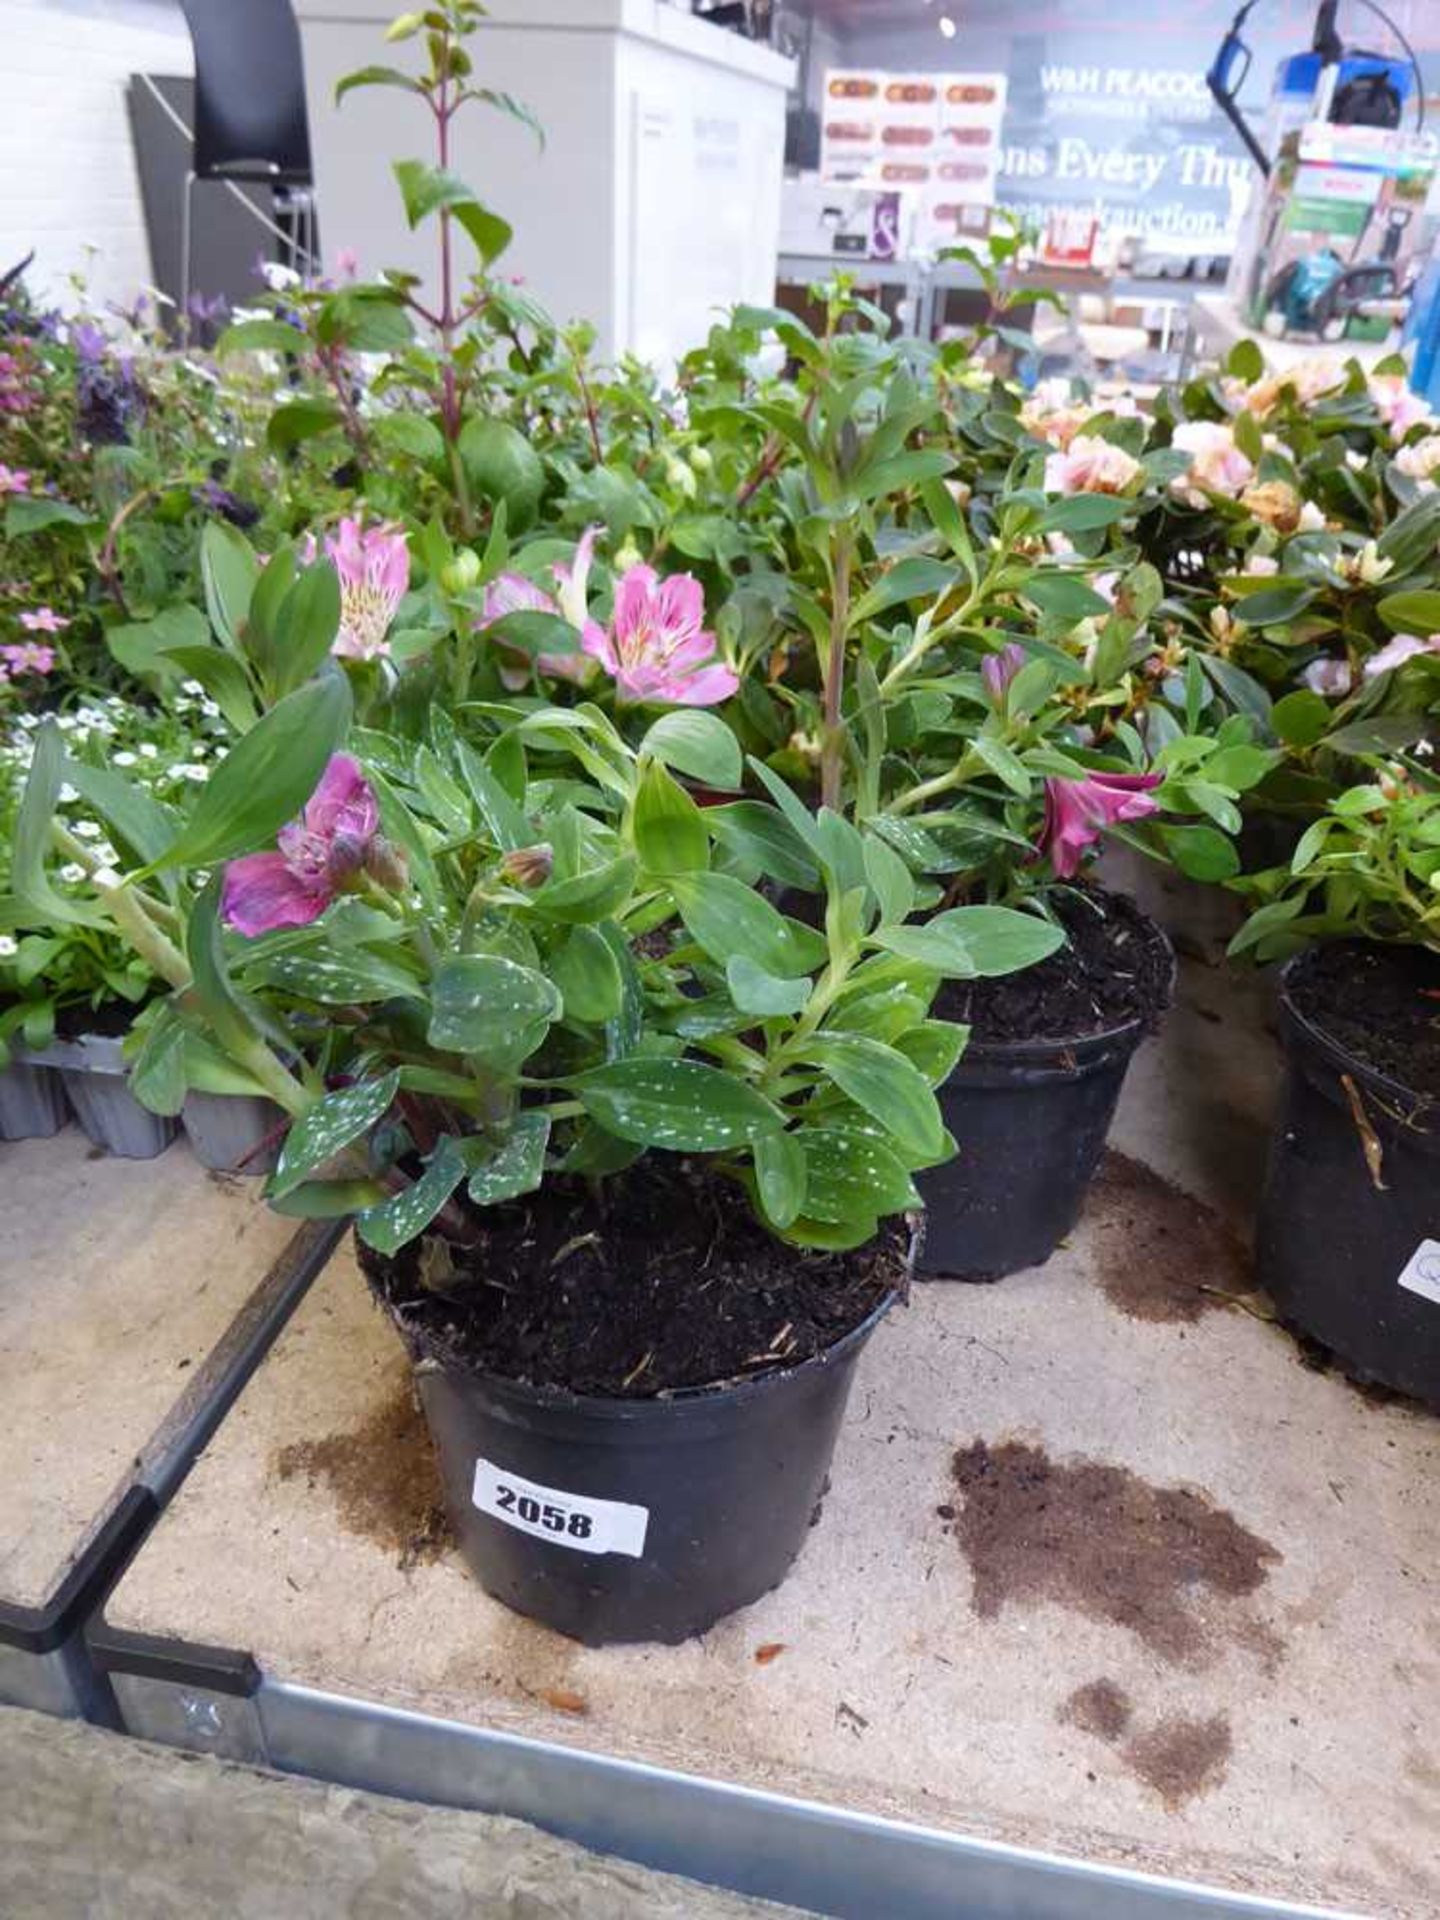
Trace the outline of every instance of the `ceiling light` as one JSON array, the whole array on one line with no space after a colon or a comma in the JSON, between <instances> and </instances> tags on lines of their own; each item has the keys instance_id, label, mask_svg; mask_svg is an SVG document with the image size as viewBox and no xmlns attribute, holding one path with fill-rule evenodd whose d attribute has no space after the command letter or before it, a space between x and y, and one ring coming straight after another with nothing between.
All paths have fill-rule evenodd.
<instances>
[{"instance_id":1,"label":"ceiling light","mask_svg":"<svg viewBox=\"0 0 1440 1920\"><path fill-rule=\"evenodd\" d=\"M942 36L947 39L953 39L957 31L956 24L952 17L947 14L939 16L938 24L939 30Z\"/></svg>"}]
</instances>

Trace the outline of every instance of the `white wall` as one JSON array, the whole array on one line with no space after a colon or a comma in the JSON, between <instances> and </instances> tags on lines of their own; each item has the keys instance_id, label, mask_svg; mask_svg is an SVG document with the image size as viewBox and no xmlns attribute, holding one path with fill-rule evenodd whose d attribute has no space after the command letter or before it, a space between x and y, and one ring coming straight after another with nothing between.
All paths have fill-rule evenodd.
<instances>
[{"instance_id":1,"label":"white wall","mask_svg":"<svg viewBox=\"0 0 1440 1920\"><path fill-rule=\"evenodd\" d=\"M37 249L26 281L39 298L71 305L68 275L83 267L96 300L126 302L152 278L126 103L126 88L131 72L190 73L194 64L183 18L173 0L0 0L0 273Z\"/></svg>"}]
</instances>

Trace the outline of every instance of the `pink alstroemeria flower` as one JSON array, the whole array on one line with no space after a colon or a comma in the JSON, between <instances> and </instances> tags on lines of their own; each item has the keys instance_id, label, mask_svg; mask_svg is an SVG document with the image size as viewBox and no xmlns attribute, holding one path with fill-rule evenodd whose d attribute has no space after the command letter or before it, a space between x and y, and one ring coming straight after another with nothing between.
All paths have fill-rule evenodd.
<instances>
[{"instance_id":1,"label":"pink alstroemeria flower","mask_svg":"<svg viewBox=\"0 0 1440 1920\"><path fill-rule=\"evenodd\" d=\"M7 678L26 673L41 675L48 674L53 668L56 656L53 648L42 644L28 643L7 645L0 649L0 657L4 660Z\"/></svg>"},{"instance_id":2,"label":"pink alstroemeria flower","mask_svg":"<svg viewBox=\"0 0 1440 1920\"><path fill-rule=\"evenodd\" d=\"M67 628L72 623L69 619L58 615L47 605L38 609L23 611L19 614L20 625L26 630L32 632L58 633Z\"/></svg>"},{"instance_id":3,"label":"pink alstroemeria flower","mask_svg":"<svg viewBox=\"0 0 1440 1920\"><path fill-rule=\"evenodd\" d=\"M26 470L12 468L0 463L0 498L9 495L23 495L29 493L31 474Z\"/></svg>"},{"instance_id":4,"label":"pink alstroemeria flower","mask_svg":"<svg viewBox=\"0 0 1440 1920\"><path fill-rule=\"evenodd\" d=\"M1047 456L1044 468L1043 485L1046 492L1066 495L1089 492L1117 495L1123 493L1143 471L1140 463L1120 447L1097 436L1081 434L1073 438L1066 449Z\"/></svg>"},{"instance_id":5,"label":"pink alstroemeria flower","mask_svg":"<svg viewBox=\"0 0 1440 1920\"><path fill-rule=\"evenodd\" d=\"M486 587L482 611L475 628L481 632L511 612L542 611L568 620L580 636L603 638L602 630L589 618L587 598L588 582L598 525L585 529L568 568L558 565L551 568L557 591L552 595L526 577L514 572L502 573ZM576 654L539 654L536 663L541 673L583 684L594 673L593 647ZM499 667L502 684L513 690L525 686L530 672L518 663Z\"/></svg>"},{"instance_id":6,"label":"pink alstroemeria flower","mask_svg":"<svg viewBox=\"0 0 1440 1920\"><path fill-rule=\"evenodd\" d=\"M333 755L300 820L290 823L277 834L278 850L245 856L226 866L222 894L222 914L227 923L249 939L280 928L309 925L373 861L388 853L378 840L379 815L377 801L357 762L346 754Z\"/></svg>"},{"instance_id":7,"label":"pink alstroemeria flower","mask_svg":"<svg viewBox=\"0 0 1440 1920\"><path fill-rule=\"evenodd\" d=\"M702 584L688 573L661 579L648 564L629 568L617 584L610 630L606 633L592 624L582 635L581 647L599 659L616 684L618 697L623 701L667 703L692 706L714 705L732 696L739 684L736 674L717 659L715 634L703 628L704 600Z\"/></svg>"},{"instance_id":8,"label":"pink alstroemeria flower","mask_svg":"<svg viewBox=\"0 0 1440 1920\"><path fill-rule=\"evenodd\" d=\"M1398 668L1411 659L1429 653L1440 653L1440 634L1423 639L1411 635L1397 634L1386 645L1365 661L1363 671L1365 678L1374 678Z\"/></svg>"},{"instance_id":9,"label":"pink alstroemeria flower","mask_svg":"<svg viewBox=\"0 0 1440 1920\"><path fill-rule=\"evenodd\" d=\"M981 677L993 705L999 708L1003 706L1008 688L1029 657L1024 647L1016 643L1009 643L997 652L987 654L982 660L980 666Z\"/></svg>"},{"instance_id":10,"label":"pink alstroemeria flower","mask_svg":"<svg viewBox=\"0 0 1440 1920\"><path fill-rule=\"evenodd\" d=\"M405 535L390 526L364 527L356 518L342 518L337 533L325 535L324 551L336 567L341 589L341 624L332 651L338 657L367 660L388 656L387 633L409 584L409 555ZM309 544L313 557L313 538Z\"/></svg>"},{"instance_id":11,"label":"pink alstroemeria flower","mask_svg":"<svg viewBox=\"0 0 1440 1920\"><path fill-rule=\"evenodd\" d=\"M1102 829L1116 823L1136 821L1156 812L1159 804L1149 795L1164 779L1159 772L1132 774L1089 772L1081 780L1047 777L1045 816L1039 851L1048 854L1055 874L1062 879L1072 878L1079 870L1085 848L1097 841Z\"/></svg>"}]
</instances>

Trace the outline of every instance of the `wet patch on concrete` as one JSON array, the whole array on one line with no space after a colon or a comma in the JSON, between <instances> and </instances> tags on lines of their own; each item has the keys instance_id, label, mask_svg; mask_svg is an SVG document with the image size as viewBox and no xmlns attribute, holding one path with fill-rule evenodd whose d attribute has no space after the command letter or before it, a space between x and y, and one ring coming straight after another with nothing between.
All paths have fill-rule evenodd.
<instances>
[{"instance_id":1,"label":"wet patch on concrete","mask_svg":"<svg viewBox=\"0 0 1440 1920\"><path fill-rule=\"evenodd\" d=\"M1132 1720L1132 1707L1128 1696L1114 1681L1103 1677L1078 1688L1057 1710L1057 1719L1108 1743L1115 1743L1127 1730Z\"/></svg>"},{"instance_id":2,"label":"wet patch on concrete","mask_svg":"<svg viewBox=\"0 0 1440 1920\"><path fill-rule=\"evenodd\" d=\"M1113 1150L1106 1154L1087 1199L1085 1220L1092 1236L1096 1277L1109 1302L1128 1317L1149 1322L1193 1323L1236 1296L1249 1297L1255 1285L1246 1249L1217 1213L1141 1163Z\"/></svg>"},{"instance_id":3,"label":"wet patch on concrete","mask_svg":"<svg viewBox=\"0 0 1440 1920\"><path fill-rule=\"evenodd\" d=\"M1234 1746L1228 1717L1222 1713L1200 1721L1174 1715L1137 1734L1122 1750L1121 1757L1128 1770L1160 1799L1169 1812L1176 1812L1187 1802L1223 1783Z\"/></svg>"},{"instance_id":4,"label":"wet patch on concrete","mask_svg":"<svg viewBox=\"0 0 1440 1920\"><path fill-rule=\"evenodd\" d=\"M1156 1487L1125 1468L1083 1458L1057 1463L1035 1445L1012 1439L993 1446L979 1439L953 1457L953 1472L964 1506L952 1529L971 1568L973 1610L982 1618L995 1619L1006 1605L1057 1604L1128 1630L1152 1652L1175 1665L1198 1666L1212 1658L1222 1642L1259 1649L1256 1636L1270 1633L1252 1614L1233 1605L1256 1593L1282 1555L1201 1493L1184 1487Z\"/></svg>"},{"instance_id":5,"label":"wet patch on concrete","mask_svg":"<svg viewBox=\"0 0 1440 1920\"><path fill-rule=\"evenodd\" d=\"M439 1559L454 1543L443 1504L439 1474L429 1430L407 1382L356 1429L284 1446L274 1456L271 1469L282 1483L301 1476L312 1486L324 1481L334 1497L338 1520L348 1532L368 1539L397 1558L401 1571Z\"/></svg>"}]
</instances>

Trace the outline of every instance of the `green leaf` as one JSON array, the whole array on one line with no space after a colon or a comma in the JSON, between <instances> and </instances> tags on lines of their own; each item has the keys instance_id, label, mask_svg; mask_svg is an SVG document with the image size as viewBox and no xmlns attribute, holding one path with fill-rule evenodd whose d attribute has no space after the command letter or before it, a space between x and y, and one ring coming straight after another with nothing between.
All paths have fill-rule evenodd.
<instances>
[{"instance_id":1,"label":"green leaf","mask_svg":"<svg viewBox=\"0 0 1440 1920\"><path fill-rule=\"evenodd\" d=\"M389 1111L399 1087L399 1070L392 1070L380 1079L365 1080L322 1097L289 1130L267 1190L267 1199L284 1195L300 1185L317 1168L368 1133Z\"/></svg>"},{"instance_id":2,"label":"green leaf","mask_svg":"<svg viewBox=\"0 0 1440 1920\"><path fill-rule=\"evenodd\" d=\"M473 198L456 204L451 210L457 222L467 234L480 256L484 266L489 267L509 246L513 237L513 228L502 217Z\"/></svg>"},{"instance_id":3,"label":"green leaf","mask_svg":"<svg viewBox=\"0 0 1440 1920\"><path fill-rule=\"evenodd\" d=\"M568 880L550 882L531 897L530 904L533 910L544 918L567 923L594 923L610 919L629 902L636 884L637 862L633 855L626 854Z\"/></svg>"},{"instance_id":4,"label":"green leaf","mask_svg":"<svg viewBox=\"0 0 1440 1920\"><path fill-rule=\"evenodd\" d=\"M737 1147L784 1126L785 1115L747 1083L720 1070L693 1061L631 1057L592 1070L569 1083L589 1114L610 1134L654 1148L680 1152L716 1152Z\"/></svg>"},{"instance_id":5,"label":"green leaf","mask_svg":"<svg viewBox=\"0 0 1440 1920\"><path fill-rule=\"evenodd\" d=\"M726 963L727 984L735 1006L742 1012L764 1018L798 1013L810 999L811 983L807 978L784 978L770 973L743 954L735 954Z\"/></svg>"},{"instance_id":6,"label":"green leaf","mask_svg":"<svg viewBox=\"0 0 1440 1920\"><path fill-rule=\"evenodd\" d=\"M364 1242L384 1254L392 1254L424 1230L447 1203L466 1174L465 1163L452 1139L442 1138L423 1175L405 1190L357 1217L357 1231Z\"/></svg>"},{"instance_id":7,"label":"green leaf","mask_svg":"<svg viewBox=\"0 0 1440 1920\"><path fill-rule=\"evenodd\" d=\"M804 842L779 810L763 802L744 800L706 809L707 824L715 841L754 878L768 877L781 886L812 893L819 885L819 870Z\"/></svg>"},{"instance_id":8,"label":"green leaf","mask_svg":"<svg viewBox=\"0 0 1440 1920\"><path fill-rule=\"evenodd\" d=\"M53 720L45 721L35 735L34 751L12 837L10 887L15 898L44 925L106 925L97 913L74 903L51 886L46 867L51 824L56 816L64 762L63 738Z\"/></svg>"},{"instance_id":9,"label":"green leaf","mask_svg":"<svg viewBox=\"0 0 1440 1920\"><path fill-rule=\"evenodd\" d=\"M580 638L575 629L562 616L539 609L519 609L502 615L485 626L484 632L487 642L535 657L540 655L567 656L580 653Z\"/></svg>"},{"instance_id":10,"label":"green leaf","mask_svg":"<svg viewBox=\"0 0 1440 1920\"><path fill-rule=\"evenodd\" d=\"M147 864L155 860L174 837L177 823L170 810L151 797L144 788L130 783L123 775L69 757L63 761L62 776L104 820L113 838L133 852L139 862Z\"/></svg>"},{"instance_id":11,"label":"green leaf","mask_svg":"<svg viewBox=\"0 0 1440 1920\"><path fill-rule=\"evenodd\" d=\"M267 445L276 452L285 452L304 441L341 426L342 418L339 408L330 402L316 399L308 399L288 403L276 408L270 418L266 431Z\"/></svg>"},{"instance_id":12,"label":"green leaf","mask_svg":"<svg viewBox=\"0 0 1440 1920\"><path fill-rule=\"evenodd\" d=\"M6 505L5 532L8 538L17 538L59 526L83 529L99 525L95 517L66 502L42 496L22 495L11 497Z\"/></svg>"},{"instance_id":13,"label":"green leaf","mask_svg":"<svg viewBox=\"0 0 1440 1920\"><path fill-rule=\"evenodd\" d=\"M260 571L256 556L241 532L227 523L219 520L207 523L201 536L201 568L208 615L215 634L232 653L241 654L243 630Z\"/></svg>"},{"instance_id":14,"label":"green leaf","mask_svg":"<svg viewBox=\"0 0 1440 1920\"><path fill-rule=\"evenodd\" d=\"M258 710L247 673L241 662L219 646L207 641L200 646L173 646L166 653L167 664L199 682L220 708L229 726L242 734L255 724Z\"/></svg>"},{"instance_id":15,"label":"green leaf","mask_svg":"<svg viewBox=\"0 0 1440 1920\"><path fill-rule=\"evenodd\" d=\"M174 671L166 655L178 646L206 646L212 644L209 623L198 609L187 604L164 609L150 621L121 624L106 630L105 639L112 656L127 670L140 676Z\"/></svg>"},{"instance_id":16,"label":"green leaf","mask_svg":"<svg viewBox=\"0 0 1440 1920\"><path fill-rule=\"evenodd\" d=\"M1258 627L1292 622L1314 602L1318 590L1306 585L1264 589L1246 595L1237 605L1236 614L1247 626Z\"/></svg>"},{"instance_id":17,"label":"green leaf","mask_svg":"<svg viewBox=\"0 0 1440 1920\"><path fill-rule=\"evenodd\" d=\"M709 857L709 838L700 808L659 762L651 762L643 772L635 802L632 822L635 845L644 870L657 875L679 875L707 868Z\"/></svg>"},{"instance_id":18,"label":"green leaf","mask_svg":"<svg viewBox=\"0 0 1440 1920\"><path fill-rule=\"evenodd\" d=\"M797 1136L789 1132L778 1131L765 1134L755 1140L752 1148L758 1198L764 1215L777 1230L784 1231L797 1219L805 1203L807 1157Z\"/></svg>"},{"instance_id":19,"label":"green leaf","mask_svg":"<svg viewBox=\"0 0 1440 1920\"><path fill-rule=\"evenodd\" d=\"M432 985L432 1015L427 1033L431 1045L444 1050L479 1056L498 1065L518 1066L538 1045L550 1023L560 1018L564 1009L560 993L545 975L508 959L487 955L467 955L445 958L435 970Z\"/></svg>"},{"instance_id":20,"label":"green leaf","mask_svg":"<svg viewBox=\"0 0 1440 1920\"><path fill-rule=\"evenodd\" d=\"M979 905L953 909L934 916L928 926L953 934L963 942L976 976L995 977L1021 971L1049 957L1065 944L1064 928L1036 914L998 906Z\"/></svg>"},{"instance_id":21,"label":"green leaf","mask_svg":"<svg viewBox=\"0 0 1440 1920\"><path fill-rule=\"evenodd\" d=\"M1238 793L1247 791L1258 783L1280 760L1281 755L1246 742L1219 748L1204 761L1200 770L1205 780Z\"/></svg>"},{"instance_id":22,"label":"green leaf","mask_svg":"<svg viewBox=\"0 0 1440 1920\"><path fill-rule=\"evenodd\" d=\"M742 785L743 764L740 746L733 731L716 714L696 709L678 709L660 716L649 728L641 740L639 751L712 788L735 790Z\"/></svg>"},{"instance_id":23,"label":"green leaf","mask_svg":"<svg viewBox=\"0 0 1440 1920\"><path fill-rule=\"evenodd\" d=\"M919 1070L932 1087L940 1087L950 1078L968 1042L970 1031L967 1025L941 1020L922 1020L897 1037L894 1044Z\"/></svg>"},{"instance_id":24,"label":"green leaf","mask_svg":"<svg viewBox=\"0 0 1440 1920\"><path fill-rule=\"evenodd\" d=\"M282 695L302 685L319 670L330 655L341 621L341 597L338 577L331 561L320 560L302 571L281 602L276 619L274 652L276 689Z\"/></svg>"},{"instance_id":25,"label":"green leaf","mask_svg":"<svg viewBox=\"0 0 1440 1920\"><path fill-rule=\"evenodd\" d=\"M674 877L670 886L687 931L712 959L724 966L734 957L743 956L768 973L785 979L809 974L827 958L828 947L822 934L782 915L754 889L725 874L693 873Z\"/></svg>"},{"instance_id":26,"label":"green leaf","mask_svg":"<svg viewBox=\"0 0 1440 1920\"><path fill-rule=\"evenodd\" d=\"M550 973L563 998L565 1018L599 1025L618 1016L623 1006L624 986L620 965L604 933L592 925L576 925L550 959Z\"/></svg>"},{"instance_id":27,"label":"green leaf","mask_svg":"<svg viewBox=\"0 0 1440 1920\"><path fill-rule=\"evenodd\" d=\"M1440 632L1440 590L1413 590L1388 595L1379 601L1378 614L1391 631L1426 637Z\"/></svg>"},{"instance_id":28,"label":"green leaf","mask_svg":"<svg viewBox=\"0 0 1440 1920\"><path fill-rule=\"evenodd\" d=\"M516 1198L541 1186L544 1175L544 1165L551 1127L549 1115L541 1109L518 1114L506 1141L485 1160L477 1164L474 1155L475 1142L466 1142L462 1152L471 1171L467 1189L470 1199L480 1205L493 1205Z\"/></svg>"},{"instance_id":29,"label":"green leaf","mask_svg":"<svg viewBox=\"0 0 1440 1920\"><path fill-rule=\"evenodd\" d=\"M348 682L336 672L288 694L234 746L212 774L181 833L156 865L205 866L266 844L289 821L299 816L316 788L332 753L341 745L349 720L350 700Z\"/></svg>"},{"instance_id":30,"label":"green leaf","mask_svg":"<svg viewBox=\"0 0 1440 1920\"><path fill-rule=\"evenodd\" d=\"M275 351L297 353L307 345L306 335L302 329L281 320L268 318L256 318L230 325L219 335L214 348L215 355L222 356L237 352Z\"/></svg>"},{"instance_id":31,"label":"green leaf","mask_svg":"<svg viewBox=\"0 0 1440 1920\"><path fill-rule=\"evenodd\" d=\"M857 600L851 610L851 626L855 626L895 606L920 598L933 599L960 583L963 577L953 563L922 557L912 557L896 562Z\"/></svg>"},{"instance_id":32,"label":"green leaf","mask_svg":"<svg viewBox=\"0 0 1440 1920\"><path fill-rule=\"evenodd\" d=\"M1077 577L1062 573L1036 573L1023 583L1019 591L1046 616L1074 624L1085 618L1104 618L1111 612L1109 603Z\"/></svg>"},{"instance_id":33,"label":"green leaf","mask_svg":"<svg viewBox=\"0 0 1440 1920\"><path fill-rule=\"evenodd\" d=\"M378 417L373 424L374 437L390 453L399 454L428 466L437 466L445 459L445 442L441 431L430 418L414 413L393 413Z\"/></svg>"},{"instance_id":34,"label":"green leaf","mask_svg":"<svg viewBox=\"0 0 1440 1920\"><path fill-rule=\"evenodd\" d=\"M1050 502L1041 518L1038 530L1042 532L1056 531L1068 534L1097 530L1110 527L1138 509L1139 503L1132 499L1096 493L1080 493Z\"/></svg>"},{"instance_id":35,"label":"green leaf","mask_svg":"<svg viewBox=\"0 0 1440 1920\"><path fill-rule=\"evenodd\" d=\"M512 424L495 418L479 416L468 419L459 436L458 450L469 483L475 491L495 504L505 503L508 526L511 534L522 532L533 522L544 484L544 469L530 442Z\"/></svg>"},{"instance_id":36,"label":"green leaf","mask_svg":"<svg viewBox=\"0 0 1440 1920\"><path fill-rule=\"evenodd\" d=\"M956 463L954 457L940 449L923 449L893 455L861 468L857 475L846 482L846 493L852 499L863 502L877 499L938 480L953 470Z\"/></svg>"},{"instance_id":37,"label":"green leaf","mask_svg":"<svg viewBox=\"0 0 1440 1920\"><path fill-rule=\"evenodd\" d=\"M359 948L343 953L283 952L260 956L247 966L244 977L248 982L323 1005L364 1005L394 998L417 997L421 991L420 983L403 969Z\"/></svg>"},{"instance_id":38,"label":"green leaf","mask_svg":"<svg viewBox=\"0 0 1440 1920\"><path fill-rule=\"evenodd\" d=\"M1275 703L1271 715L1271 725L1277 738L1288 745L1303 749L1311 746L1321 739L1331 725L1332 711L1329 703L1320 695L1308 689L1301 689L1286 695Z\"/></svg>"},{"instance_id":39,"label":"green leaf","mask_svg":"<svg viewBox=\"0 0 1440 1920\"><path fill-rule=\"evenodd\" d=\"M846 1095L885 1127L908 1153L926 1157L940 1152L945 1132L936 1098L924 1076L903 1054L888 1046L862 1036L832 1033L812 1036L799 1055L826 1072Z\"/></svg>"},{"instance_id":40,"label":"green leaf","mask_svg":"<svg viewBox=\"0 0 1440 1920\"><path fill-rule=\"evenodd\" d=\"M923 1204L905 1165L883 1140L872 1134L839 1128L805 1126L793 1137L804 1150L806 1169L804 1209L807 1219L835 1223L865 1220L917 1208Z\"/></svg>"},{"instance_id":41,"label":"green leaf","mask_svg":"<svg viewBox=\"0 0 1440 1920\"><path fill-rule=\"evenodd\" d=\"M161 1003L147 1026L140 1049L130 1064L128 1082L131 1092L149 1112L172 1117L181 1111L188 1089L186 1066L187 1031L170 1003Z\"/></svg>"},{"instance_id":42,"label":"green leaf","mask_svg":"<svg viewBox=\"0 0 1440 1920\"><path fill-rule=\"evenodd\" d=\"M399 69L382 65L369 65L345 75L336 83L334 100L337 107L349 91L364 87L382 86L395 88L416 94L423 94L423 89L415 78Z\"/></svg>"},{"instance_id":43,"label":"green leaf","mask_svg":"<svg viewBox=\"0 0 1440 1920\"><path fill-rule=\"evenodd\" d=\"M1202 668L1233 707L1268 726L1271 709L1271 701L1268 692L1254 677L1231 661L1216 655L1204 654L1199 656Z\"/></svg>"},{"instance_id":44,"label":"green leaf","mask_svg":"<svg viewBox=\"0 0 1440 1920\"><path fill-rule=\"evenodd\" d=\"M881 922L898 923L906 919L915 904L915 886L909 867L887 843L871 834L864 837L864 862L867 879L879 907Z\"/></svg>"},{"instance_id":45,"label":"green leaf","mask_svg":"<svg viewBox=\"0 0 1440 1920\"><path fill-rule=\"evenodd\" d=\"M349 1180L306 1182L282 1196L267 1196L267 1205L280 1216L307 1219L324 1219L341 1218L368 1211L387 1198L387 1189L379 1180L360 1178Z\"/></svg>"},{"instance_id":46,"label":"green leaf","mask_svg":"<svg viewBox=\"0 0 1440 1920\"><path fill-rule=\"evenodd\" d=\"M1236 342L1225 363L1225 372L1235 378L1251 384L1263 377L1265 370L1264 356L1259 346L1253 339L1246 338Z\"/></svg>"},{"instance_id":47,"label":"green leaf","mask_svg":"<svg viewBox=\"0 0 1440 1920\"><path fill-rule=\"evenodd\" d=\"M979 732L969 742L970 747L994 774L1013 792L1022 798L1028 797L1032 789L1031 777L1019 757L995 737Z\"/></svg>"},{"instance_id":48,"label":"green leaf","mask_svg":"<svg viewBox=\"0 0 1440 1920\"><path fill-rule=\"evenodd\" d=\"M1162 841L1177 867L1189 877L1201 881L1214 882L1228 878L1240 871L1240 861L1232 841L1214 827L1202 825L1179 825L1161 824L1159 830Z\"/></svg>"}]
</instances>

